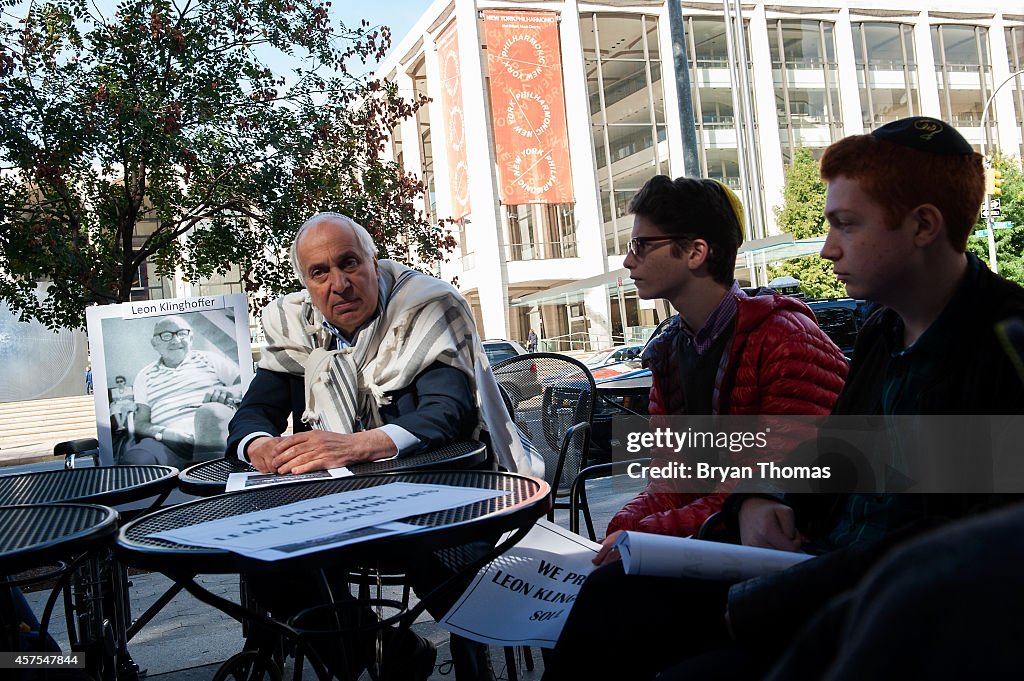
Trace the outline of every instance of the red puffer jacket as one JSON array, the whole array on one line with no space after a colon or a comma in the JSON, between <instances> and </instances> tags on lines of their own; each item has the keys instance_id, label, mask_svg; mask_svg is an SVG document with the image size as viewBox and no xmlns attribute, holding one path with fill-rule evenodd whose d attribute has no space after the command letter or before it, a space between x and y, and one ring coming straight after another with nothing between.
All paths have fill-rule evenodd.
<instances>
[{"instance_id":1,"label":"red puffer jacket","mask_svg":"<svg viewBox=\"0 0 1024 681\"><path fill-rule=\"evenodd\" d=\"M817 325L812 311L800 301L780 294L738 298L734 336L727 349L728 359L719 387L715 413L734 415L824 415L829 413L844 383L848 368L847 361L840 351ZM671 488L672 482L651 479L645 490L621 509L610 522L607 532L630 530L681 536L696 534L705 519L720 509L730 485L720 493L708 495L663 491ZM645 363L651 368L653 381L650 396L651 429L669 426L660 417L685 414L676 347L682 324L677 317L645 352ZM667 463L655 456L652 467Z\"/></svg>"}]
</instances>

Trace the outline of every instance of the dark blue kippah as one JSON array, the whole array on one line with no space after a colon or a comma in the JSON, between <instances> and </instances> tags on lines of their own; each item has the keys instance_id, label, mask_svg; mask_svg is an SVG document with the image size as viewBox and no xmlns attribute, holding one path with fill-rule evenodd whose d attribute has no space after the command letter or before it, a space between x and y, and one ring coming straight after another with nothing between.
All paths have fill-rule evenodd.
<instances>
[{"instance_id":1,"label":"dark blue kippah","mask_svg":"<svg viewBox=\"0 0 1024 681\"><path fill-rule=\"evenodd\" d=\"M920 151L942 155L968 155L974 153L974 149L957 130L948 124L938 119L917 116L901 119L884 125L871 132L872 136L900 145L909 147Z\"/></svg>"}]
</instances>

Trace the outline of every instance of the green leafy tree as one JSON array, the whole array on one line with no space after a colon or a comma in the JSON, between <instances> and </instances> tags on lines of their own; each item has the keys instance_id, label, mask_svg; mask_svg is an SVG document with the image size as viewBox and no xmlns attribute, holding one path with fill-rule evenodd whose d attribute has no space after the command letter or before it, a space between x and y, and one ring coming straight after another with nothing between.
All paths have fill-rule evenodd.
<instances>
[{"instance_id":1,"label":"green leafy tree","mask_svg":"<svg viewBox=\"0 0 1024 681\"><path fill-rule=\"evenodd\" d=\"M239 266L253 306L295 286L285 254L296 227L315 210L336 210L350 215L375 234L382 256L429 263L442 259L455 243L448 228L430 222L416 207L424 184L380 157L395 126L427 100L403 100L394 84L354 76L348 65L381 57L391 41L388 28L331 26L328 1L306 0L122 0L107 17L89 0L38 0L19 7L18 0L4 0L0 28L0 297L25 319L34 318L52 327L82 327L87 305L127 301L139 267L149 259L163 275L179 269L191 280ZM48 281L47 295L40 300L34 293L36 280ZM274 58L289 64L283 76L267 66Z\"/></svg>"},{"instance_id":2,"label":"green leafy tree","mask_svg":"<svg viewBox=\"0 0 1024 681\"><path fill-rule=\"evenodd\" d=\"M1014 228L993 230L996 246L996 256L999 274L1024 286L1024 175L1020 160L996 154L992 166L1001 171L1003 176L1000 199L1000 206L1001 215L995 221L1010 221ZM989 262L988 236L971 236L967 247L985 262ZM979 228L986 228L986 222L983 218L979 224Z\"/></svg>"},{"instance_id":3,"label":"green leafy tree","mask_svg":"<svg viewBox=\"0 0 1024 681\"><path fill-rule=\"evenodd\" d=\"M780 228L797 239L802 239L824 235L827 231L827 224L824 219L826 187L819 174L819 164L809 149L801 148L794 151L792 163L786 167L782 206L776 209L776 219ZM790 276L799 280L804 294L813 297L839 297L845 295L844 287L834 276L831 262L823 259L816 254L777 263L769 267L769 277Z\"/></svg>"}]
</instances>

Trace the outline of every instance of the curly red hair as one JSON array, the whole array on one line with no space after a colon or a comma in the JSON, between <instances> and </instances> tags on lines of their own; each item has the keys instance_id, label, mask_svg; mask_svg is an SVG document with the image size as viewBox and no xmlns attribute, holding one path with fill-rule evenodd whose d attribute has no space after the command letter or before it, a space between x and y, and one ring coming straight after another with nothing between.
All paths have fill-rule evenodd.
<instances>
[{"instance_id":1,"label":"curly red hair","mask_svg":"<svg viewBox=\"0 0 1024 681\"><path fill-rule=\"evenodd\" d=\"M977 223L981 204L984 198L984 170L982 156L977 153L966 155L943 155L924 152L866 134L850 136L834 143L825 150L820 163L820 175L826 183L839 176L857 180L864 191L883 205L893 227L911 210L922 204L933 204L945 219L948 240L958 252L965 252L968 238Z\"/></svg>"}]
</instances>

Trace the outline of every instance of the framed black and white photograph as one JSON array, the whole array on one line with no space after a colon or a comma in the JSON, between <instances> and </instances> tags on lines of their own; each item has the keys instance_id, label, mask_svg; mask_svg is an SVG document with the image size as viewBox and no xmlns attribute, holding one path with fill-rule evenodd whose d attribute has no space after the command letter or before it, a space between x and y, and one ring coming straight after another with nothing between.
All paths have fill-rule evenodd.
<instances>
[{"instance_id":1,"label":"framed black and white photograph","mask_svg":"<svg viewBox=\"0 0 1024 681\"><path fill-rule=\"evenodd\" d=\"M146 301L91 307L86 311L101 464L162 464L182 469L195 463L223 456L226 446L227 426L253 376L247 308L244 294Z\"/></svg>"}]
</instances>

